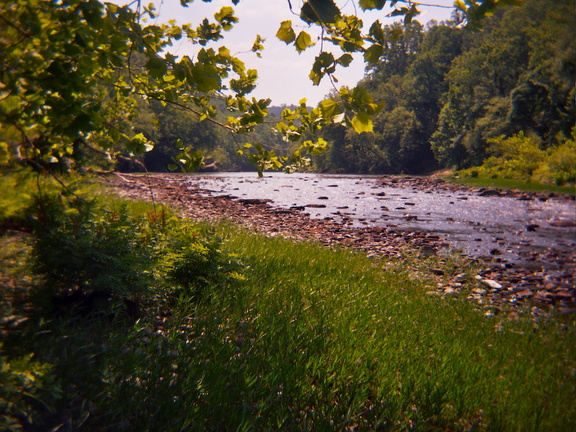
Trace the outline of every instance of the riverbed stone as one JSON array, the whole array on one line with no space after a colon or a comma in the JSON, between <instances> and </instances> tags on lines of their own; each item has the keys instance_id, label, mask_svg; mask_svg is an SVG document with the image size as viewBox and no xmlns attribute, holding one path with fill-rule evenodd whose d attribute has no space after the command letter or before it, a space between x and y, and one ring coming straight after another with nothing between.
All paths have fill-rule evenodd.
<instances>
[{"instance_id":1,"label":"riverbed stone","mask_svg":"<svg viewBox=\"0 0 576 432\"><path fill-rule=\"evenodd\" d=\"M503 288L501 284L493 280L489 279L483 279L481 282L485 285L492 289L496 290L500 290Z\"/></svg>"},{"instance_id":2,"label":"riverbed stone","mask_svg":"<svg viewBox=\"0 0 576 432\"><path fill-rule=\"evenodd\" d=\"M481 189L478 191L478 195L482 197L494 197L501 196L501 192L497 190L491 189Z\"/></svg>"},{"instance_id":3,"label":"riverbed stone","mask_svg":"<svg viewBox=\"0 0 576 432\"><path fill-rule=\"evenodd\" d=\"M550 225L556 227L576 227L576 223L575 221L565 220L555 220L550 222Z\"/></svg>"}]
</instances>

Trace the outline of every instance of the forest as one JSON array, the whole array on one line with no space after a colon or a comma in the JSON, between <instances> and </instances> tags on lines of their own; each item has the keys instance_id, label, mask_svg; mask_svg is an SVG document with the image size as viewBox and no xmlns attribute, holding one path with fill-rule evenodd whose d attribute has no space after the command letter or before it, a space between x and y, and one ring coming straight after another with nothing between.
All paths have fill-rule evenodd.
<instances>
[{"instance_id":1,"label":"forest","mask_svg":"<svg viewBox=\"0 0 576 432\"><path fill-rule=\"evenodd\" d=\"M455 12L451 21L430 23L425 27L415 20L402 33L400 24L384 27L389 42L378 62L367 67L365 79L358 84L368 89L376 101L385 101L384 108L374 119L373 132L361 133L337 123L327 125L319 134L328 143L325 153L313 157L309 169L317 172L391 174L421 174L444 168L463 169L489 164L483 168L463 172L470 176L495 176L561 183L576 181L576 152L573 129L576 121L575 90L576 58L574 1L530 0L517 7L499 10L494 16L487 18L481 31L471 32L461 26L463 17ZM236 154L244 143L235 135L226 132L214 124L194 119L185 112L153 103L142 107L136 120L138 129L157 145L153 151L145 155L145 166L152 171L166 171L178 152L174 144L179 137L196 151L202 151L209 161L218 161L220 170L254 170L246 159ZM265 123L258 126L249 136L250 140L283 155L297 147L272 130L286 107L269 107ZM224 118L224 107L220 105L220 115Z\"/></svg>"},{"instance_id":2,"label":"forest","mask_svg":"<svg viewBox=\"0 0 576 432\"><path fill-rule=\"evenodd\" d=\"M514 137L518 145L531 146L541 153L541 158L557 149L567 155L574 154L573 129L576 119L574 86L576 59L574 2L559 2L544 0L530 0L520 7L503 10L487 20L483 31L472 34L460 28L457 15L453 21L432 24L424 28L416 22L390 46L382 60L369 68L363 84L386 103L384 110L376 117L373 134L356 134L348 132L337 126L331 126L324 137L332 144L327 153L316 162L319 169L358 172L424 173L440 168L467 168L480 165L490 157L507 155L497 154L504 140ZM572 157L570 171L561 174L574 181L574 161Z\"/></svg>"}]
</instances>

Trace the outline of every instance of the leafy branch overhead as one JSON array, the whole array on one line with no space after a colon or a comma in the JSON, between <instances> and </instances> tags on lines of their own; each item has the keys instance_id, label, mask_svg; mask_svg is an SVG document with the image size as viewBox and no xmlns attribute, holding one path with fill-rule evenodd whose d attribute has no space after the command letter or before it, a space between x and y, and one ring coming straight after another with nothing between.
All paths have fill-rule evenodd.
<instances>
[{"instance_id":1,"label":"leafy branch overhead","mask_svg":"<svg viewBox=\"0 0 576 432\"><path fill-rule=\"evenodd\" d=\"M72 163L79 167L87 163L79 157L78 147L83 144L113 158L139 156L154 145L146 136L134 132L132 123L139 105L153 101L181 108L203 120L217 124L232 132L245 134L264 121L271 100L248 97L257 85L258 72L246 67L243 61L226 47L218 44L239 20L232 6L224 6L210 18L203 18L197 26L173 22L158 24L156 11L153 4L145 6L139 1L124 6L92 0L70 0L66 2L48 2L41 0L22 0L18 2L1 2L0 13L3 31L0 40L0 140L10 160L26 163L38 169L69 169ZM344 15L334 0L307 0L302 5L298 16L310 28L319 28L320 51L311 67L310 78L315 85L327 76L335 84L337 67L348 67L355 55L360 54L368 65L378 61L388 38L379 21L373 23L366 34L362 22L356 15ZM286 110L276 128L289 141L296 141L332 122L343 123L360 133L372 130L372 118L382 107L363 88L339 89L335 100L325 100L319 107L308 109L304 100L296 110ZM300 53L319 43L308 31L295 31L291 21L282 21L276 36ZM358 0L358 6L363 10L393 8L391 15L402 17L407 24L418 12L416 5L408 1ZM514 4L520 1L457 1L457 7L470 15L470 23L476 24L499 4ZM302 165L302 153L317 146L301 145L291 158L279 160L254 146L251 158L263 167L278 168L294 158ZM194 55L178 57L170 53L170 46L184 40L199 47ZM179 166L197 168L200 156L194 151L181 148ZM217 117L216 101L224 100L230 116L224 121ZM258 35L249 51L261 55L265 40ZM341 52L335 55L324 48L329 43ZM193 7L191 0L180 0L183 7ZM240 0L231 0L233 6Z\"/></svg>"}]
</instances>

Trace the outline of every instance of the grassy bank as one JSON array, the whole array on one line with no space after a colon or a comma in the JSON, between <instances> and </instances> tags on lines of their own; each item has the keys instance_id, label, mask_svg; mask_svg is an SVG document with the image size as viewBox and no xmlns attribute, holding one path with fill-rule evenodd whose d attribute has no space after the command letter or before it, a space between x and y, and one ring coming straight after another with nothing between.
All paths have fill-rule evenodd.
<instances>
[{"instance_id":1,"label":"grassy bank","mask_svg":"<svg viewBox=\"0 0 576 432\"><path fill-rule=\"evenodd\" d=\"M449 257L444 260L389 262L366 258L363 254L264 237L227 224L209 227L177 220L161 209L142 204L124 207L106 196L107 210L128 212L135 230L142 226L146 241L160 251L144 270L149 286L137 301L138 313L100 308L84 314L54 301L54 292L31 269L26 258L37 248L31 236L5 231L1 240L3 366L0 406L7 422L34 430L62 425L70 430L134 430L167 431L192 430L463 430L569 430L576 422L572 406L576 398L576 329L572 323L549 322L536 324L530 320L509 321L498 315L488 319L464 299L427 296L431 284L428 269L444 265L446 273L461 271ZM174 272L183 250L177 238L212 251L219 266L203 270L202 295L182 282L196 275ZM234 265L239 264L238 278L219 277ZM11 221L26 220L20 211L13 210ZM175 256L164 247L180 248Z\"/></svg>"},{"instance_id":2,"label":"grassy bank","mask_svg":"<svg viewBox=\"0 0 576 432\"><path fill-rule=\"evenodd\" d=\"M545 184L521 180L490 178L479 178L446 176L445 179L453 183L476 188L492 188L504 190L516 190L528 192L549 193L569 195L576 195L576 186L558 186L550 184Z\"/></svg>"}]
</instances>

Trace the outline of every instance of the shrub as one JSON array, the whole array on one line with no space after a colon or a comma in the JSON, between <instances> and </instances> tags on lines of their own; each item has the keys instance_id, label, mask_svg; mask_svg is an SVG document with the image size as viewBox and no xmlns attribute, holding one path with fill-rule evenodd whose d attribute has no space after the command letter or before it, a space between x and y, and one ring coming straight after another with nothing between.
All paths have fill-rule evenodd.
<instances>
[{"instance_id":1,"label":"shrub","mask_svg":"<svg viewBox=\"0 0 576 432\"><path fill-rule=\"evenodd\" d=\"M74 307L77 313L85 314L95 311L123 311L134 313L143 300L164 295L182 294L191 299L198 300L204 298L208 289L224 289L242 279L241 272L243 266L238 257L223 250L222 240L215 236L213 231L202 230L186 222L170 216L163 207L160 212L150 211L146 217L137 218L128 216L126 207L122 206L115 211L106 211L95 203L76 198L68 199L61 194L37 199L35 206L34 237L32 252L32 269L43 278L45 286L57 296L57 302L67 308Z\"/></svg>"},{"instance_id":2,"label":"shrub","mask_svg":"<svg viewBox=\"0 0 576 432\"><path fill-rule=\"evenodd\" d=\"M41 427L42 416L51 409L51 402L60 397L61 391L52 372L52 365L33 360L33 355L29 354L12 360L0 355L0 430L7 431L20 431L26 426Z\"/></svg>"},{"instance_id":3,"label":"shrub","mask_svg":"<svg viewBox=\"0 0 576 432\"><path fill-rule=\"evenodd\" d=\"M491 144L490 152L494 155L484 164L490 166L492 172L500 171L506 178L514 178L526 180L530 180L534 171L536 171L543 162L545 158L545 152L540 149L538 144L533 138L525 136L522 132L510 138L499 137L489 140Z\"/></svg>"},{"instance_id":4,"label":"shrub","mask_svg":"<svg viewBox=\"0 0 576 432\"><path fill-rule=\"evenodd\" d=\"M238 256L223 250L222 240L214 234L213 229L206 232L192 230L183 223L180 230L172 233L172 238L169 246L166 251L164 264L166 267L169 280L174 283L183 291L185 295L197 300L204 298L209 288L224 289L245 279L242 275L243 264Z\"/></svg>"},{"instance_id":5,"label":"shrub","mask_svg":"<svg viewBox=\"0 0 576 432\"><path fill-rule=\"evenodd\" d=\"M486 178L501 178L531 181L537 181L543 183L554 183L560 186L566 183L576 183L576 138L565 140L555 147L545 150L540 149L537 141L531 137L525 136L522 132L510 138L500 137L490 140L492 156L486 159L481 166L459 171L459 176L473 178L479 177ZM576 134L576 129L572 134Z\"/></svg>"},{"instance_id":6,"label":"shrub","mask_svg":"<svg viewBox=\"0 0 576 432\"><path fill-rule=\"evenodd\" d=\"M77 299L76 305L89 308L85 312L91 311L94 302L101 302L97 309L105 305L113 307L124 305L127 299L136 300L145 295L151 284L151 274L149 270L154 256L142 237L141 221L129 218L123 211L107 212L90 202L77 198L67 200L66 197L53 195L49 197L38 197L34 206L34 238L32 252L32 268L56 294L65 295L69 299Z\"/></svg>"},{"instance_id":7,"label":"shrub","mask_svg":"<svg viewBox=\"0 0 576 432\"><path fill-rule=\"evenodd\" d=\"M576 136L573 139L567 140L563 143L552 150L548 159L548 165L552 174L554 182L558 185L562 185L566 183L576 183ZM573 132L576 135L576 127Z\"/></svg>"}]
</instances>

